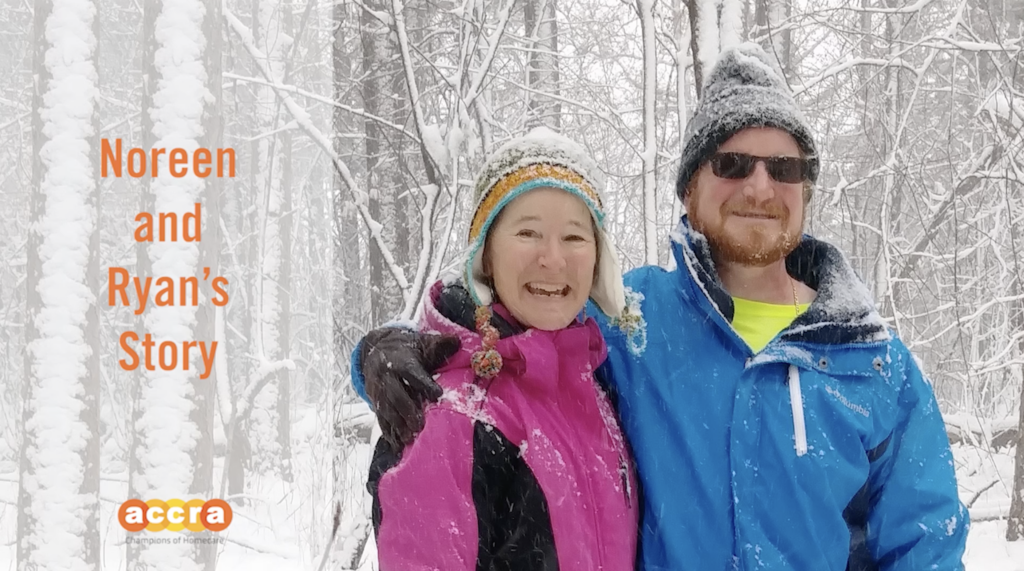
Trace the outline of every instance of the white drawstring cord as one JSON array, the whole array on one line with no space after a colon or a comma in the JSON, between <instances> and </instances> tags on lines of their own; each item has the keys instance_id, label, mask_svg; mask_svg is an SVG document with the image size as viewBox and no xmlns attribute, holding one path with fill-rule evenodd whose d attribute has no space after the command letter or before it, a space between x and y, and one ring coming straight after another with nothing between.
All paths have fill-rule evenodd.
<instances>
[{"instance_id":1,"label":"white drawstring cord","mask_svg":"<svg viewBox=\"0 0 1024 571\"><path fill-rule=\"evenodd\" d=\"M807 454L808 448L799 373L798 368L790 363L788 371L788 382L790 394L794 428L795 446L797 457Z\"/></svg>"}]
</instances>

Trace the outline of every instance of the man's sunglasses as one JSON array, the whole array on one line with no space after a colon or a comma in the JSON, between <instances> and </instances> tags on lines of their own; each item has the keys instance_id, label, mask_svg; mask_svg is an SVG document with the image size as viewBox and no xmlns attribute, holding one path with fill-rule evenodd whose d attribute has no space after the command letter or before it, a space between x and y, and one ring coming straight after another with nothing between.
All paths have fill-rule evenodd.
<instances>
[{"instance_id":1,"label":"man's sunglasses","mask_svg":"<svg viewBox=\"0 0 1024 571\"><path fill-rule=\"evenodd\" d=\"M767 172L772 179L781 183L800 183L807 179L810 171L811 159L784 156L778 157L765 157L733 152L721 152L712 156L710 162L713 174L724 179L744 179L751 175L758 161L764 161Z\"/></svg>"}]
</instances>

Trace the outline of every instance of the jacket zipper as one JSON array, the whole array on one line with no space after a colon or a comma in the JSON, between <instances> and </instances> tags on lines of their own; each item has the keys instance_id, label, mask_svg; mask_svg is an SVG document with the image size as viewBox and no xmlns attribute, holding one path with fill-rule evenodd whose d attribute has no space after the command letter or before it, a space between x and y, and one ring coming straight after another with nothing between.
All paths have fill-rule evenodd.
<instances>
[{"instance_id":1,"label":"jacket zipper","mask_svg":"<svg viewBox=\"0 0 1024 571\"><path fill-rule=\"evenodd\" d=\"M605 395L597 386L596 381L592 380L591 387L594 395L598 413L601 417L603 425L613 447L617 448L616 452L618 457L618 471L620 478L625 505L628 509L632 509L631 500L631 485L629 479L629 466L621 448L616 445L621 442L622 446L625 446L625 436L617 426L610 425L608 418L606 418L602 404L606 405L607 409L612 412L611 404ZM620 439L616 439L616 430Z\"/></svg>"}]
</instances>

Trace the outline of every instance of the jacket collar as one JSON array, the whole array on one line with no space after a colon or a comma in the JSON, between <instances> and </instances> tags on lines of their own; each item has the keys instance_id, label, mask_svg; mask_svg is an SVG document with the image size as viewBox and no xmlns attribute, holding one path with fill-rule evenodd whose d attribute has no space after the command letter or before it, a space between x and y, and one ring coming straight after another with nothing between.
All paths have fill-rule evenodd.
<instances>
[{"instance_id":1,"label":"jacket collar","mask_svg":"<svg viewBox=\"0 0 1024 571\"><path fill-rule=\"evenodd\" d=\"M499 332L499 340L495 348L503 358L502 372L515 377L522 377L521 382L537 381L547 388L546 379L557 370L555 356L563 362L577 362L581 370L595 371L606 359L607 351L600 329L594 319L577 320L561 330L548 331L525 327L519 324L501 304L491 304L492 314L491 323ZM439 281L430 288L429 301L425 306L421 322L422 330L457 336L461 343L461 350L450 358L441 370L471 368L472 354L481 347L482 340L475 328L475 304L465 286L460 282L446 285Z\"/></svg>"},{"instance_id":2,"label":"jacket collar","mask_svg":"<svg viewBox=\"0 0 1024 571\"><path fill-rule=\"evenodd\" d=\"M431 297L434 306L441 316L449 320L454 324L469 331L476 332L475 313L477 306L467 288L460 282L447 285L440 283L432 288ZM490 322L498 331L501 339L522 333L526 330L499 304L493 304Z\"/></svg>"},{"instance_id":3,"label":"jacket collar","mask_svg":"<svg viewBox=\"0 0 1024 571\"><path fill-rule=\"evenodd\" d=\"M816 343L834 345L889 341L890 335L885 323L876 310L871 294L839 250L826 242L804 235L799 245L786 259L786 269L791 276L817 291L817 296L807 311L800 315L780 336L784 340L797 343ZM731 323L734 313L733 301L718 277L707 239L689 225L688 217L684 215L672 236L673 251L682 279L690 284L689 291L698 299L702 298L711 304L725 320Z\"/></svg>"}]
</instances>

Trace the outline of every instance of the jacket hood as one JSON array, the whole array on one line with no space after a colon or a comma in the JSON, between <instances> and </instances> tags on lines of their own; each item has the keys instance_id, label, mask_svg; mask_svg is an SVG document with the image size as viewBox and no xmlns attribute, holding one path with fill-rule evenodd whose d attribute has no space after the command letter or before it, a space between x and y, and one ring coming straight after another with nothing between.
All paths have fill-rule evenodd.
<instances>
[{"instance_id":1,"label":"jacket hood","mask_svg":"<svg viewBox=\"0 0 1024 571\"><path fill-rule=\"evenodd\" d=\"M795 250L786 257L786 269L791 276L817 291L817 296L807 311L800 315L780 336L787 341L828 344L869 343L888 341L891 337L886 324L877 311L871 294L840 251L832 245L805 234ZM685 214L672 234L673 254L681 271L687 271L699 288L696 293L704 296L730 324L735 313L732 298L725 289L717 273L708 241L705 236L692 228Z\"/></svg>"}]
</instances>

